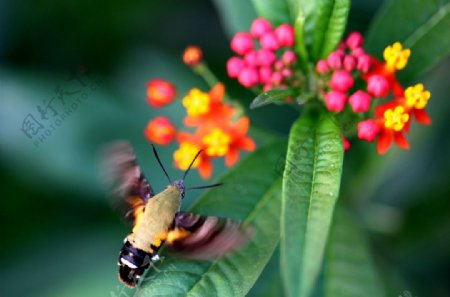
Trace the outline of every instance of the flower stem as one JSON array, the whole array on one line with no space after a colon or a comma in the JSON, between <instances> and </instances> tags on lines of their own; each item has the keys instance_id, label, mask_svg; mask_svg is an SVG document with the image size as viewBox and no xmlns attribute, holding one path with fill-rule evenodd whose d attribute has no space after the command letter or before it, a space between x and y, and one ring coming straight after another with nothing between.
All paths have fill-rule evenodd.
<instances>
[{"instance_id":1,"label":"flower stem","mask_svg":"<svg viewBox=\"0 0 450 297\"><path fill-rule=\"evenodd\" d=\"M212 73L206 63L202 62L201 64L200 62L197 66L193 68L194 72L195 72L203 78L211 88L219 82L219 81L216 76Z\"/></svg>"}]
</instances>

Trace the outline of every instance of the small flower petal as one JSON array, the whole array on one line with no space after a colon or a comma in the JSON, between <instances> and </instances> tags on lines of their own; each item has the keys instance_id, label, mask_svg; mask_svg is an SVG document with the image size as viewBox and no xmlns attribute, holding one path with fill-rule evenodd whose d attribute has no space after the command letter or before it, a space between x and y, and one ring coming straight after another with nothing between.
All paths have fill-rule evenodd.
<instances>
[{"instance_id":1,"label":"small flower petal","mask_svg":"<svg viewBox=\"0 0 450 297\"><path fill-rule=\"evenodd\" d=\"M408 142L404 135L401 133L395 133L394 136L395 141L398 146L403 149L409 149L410 147Z\"/></svg>"},{"instance_id":2,"label":"small flower petal","mask_svg":"<svg viewBox=\"0 0 450 297\"><path fill-rule=\"evenodd\" d=\"M393 132L389 130L386 130L382 132L378 140L377 145L377 150L379 154L384 154L388 151L392 144L393 140Z\"/></svg>"},{"instance_id":3,"label":"small flower petal","mask_svg":"<svg viewBox=\"0 0 450 297\"><path fill-rule=\"evenodd\" d=\"M231 167L232 166L238 161L239 157L239 151L236 149L231 149L225 157L225 164L227 167Z\"/></svg>"}]
</instances>

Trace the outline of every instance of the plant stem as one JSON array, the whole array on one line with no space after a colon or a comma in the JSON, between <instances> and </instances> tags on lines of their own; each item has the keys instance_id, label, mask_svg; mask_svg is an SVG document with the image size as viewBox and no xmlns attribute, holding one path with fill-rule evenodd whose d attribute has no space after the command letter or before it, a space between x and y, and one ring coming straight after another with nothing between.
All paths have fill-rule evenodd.
<instances>
[{"instance_id":1,"label":"plant stem","mask_svg":"<svg viewBox=\"0 0 450 297\"><path fill-rule=\"evenodd\" d=\"M200 63L195 67L192 69L203 78L211 88L219 82L219 81L216 76L212 73L206 63L202 62L203 63Z\"/></svg>"}]
</instances>

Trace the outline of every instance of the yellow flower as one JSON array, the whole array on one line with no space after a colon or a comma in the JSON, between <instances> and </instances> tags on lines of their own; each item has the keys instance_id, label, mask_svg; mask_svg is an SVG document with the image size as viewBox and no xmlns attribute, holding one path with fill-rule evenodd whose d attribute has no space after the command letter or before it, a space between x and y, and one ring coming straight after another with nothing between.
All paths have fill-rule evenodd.
<instances>
[{"instance_id":1,"label":"yellow flower","mask_svg":"<svg viewBox=\"0 0 450 297\"><path fill-rule=\"evenodd\" d=\"M203 115L209 112L210 106L210 99L209 94L202 91L196 88L189 90L188 95L183 98L182 103L186 109L188 116L196 116Z\"/></svg>"},{"instance_id":2,"label":"yellow flower","mask_svg":"<svg viewBox=\"0 0 450 297\"><path fill-rule=\"evenodd\" d=\"M386 128L391 129L398 132L402 130L409 119L409 114L405 112L405 108L402 106L398 106L394 108L396 109L389 109L385 111L384 116L385 120L384 125Z\"/></svg>"},{"instance_id":3,"label":"yellow flower","mask_svg":"<svg viewBox=\"0 0 450 297\"><path fill-rule=\"evenodd\" d=\"M400 70L404 68L407 64L411 52L410 49L403 49L402 44L399 42L395 42L394 44L387 47L385 49L383 53L384 58L386 62L387 67L392 70Z\"/></svg>"},{"instance_id":4,"label":"yellow flower","mask_svg":"<svg viewBox=\"0 0 450 297\"><path fill-rule=\"evenodd\" d=\"M212 131L212 132L208 134L203 137L203 143L207 146L206 151L207 155L212 156L218 156L218 157L226 155L228 153L231 140L231 138L229 134L224 133L221 129L217 128Z\"/></svg>"},{"instance_id":5,"label":"yellow flower","mask_svg":"<svg viewBox=\"0 0 450 297\"><path fill-rule=\"evenodd\" d=\"M180 144L180 148L174 152L174 155L173 155L176 166L181 170L187 170L187 169L194 158L199 151L201 149L196 145L188 142L184 142ZM193 162L192 168L197 168L200 162L200 158L197 158L194 163Z\"/></svg>"},{"instance_id":6,"label":"yellow flower","mask_svg":"<svg viewBox=\"0 0 450 297\"><path fill-rule=\"evenodd\" d=\"M424 85L422 84L416 84L415 86L411 86L406 89L404 95L405 95L406 103L407 106L416 109L424 109L431 95L431 94L428 90L424 90Z\"/></svg>"}]
</instances>

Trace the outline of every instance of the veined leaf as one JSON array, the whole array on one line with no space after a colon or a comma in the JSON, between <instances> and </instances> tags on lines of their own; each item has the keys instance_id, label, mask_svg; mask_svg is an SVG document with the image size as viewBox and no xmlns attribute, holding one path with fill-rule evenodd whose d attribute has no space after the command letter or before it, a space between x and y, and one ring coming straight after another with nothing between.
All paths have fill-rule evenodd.
<instances>
[{"instance_id":1,"label":"veined leaf","mask_svg":"<svg viewBox=\"0 0 450 297\"><path fill-rule=\"evenodd\" d=\"M267 297L282 296L283 289L280 277L279 253L279 249L276 249L271 258L269 262L255 284L246 296L249 297Z\"/></svg>"},{"instance_id":2,"label":"veined leaf","mask_svg":"<svg viewBox=\"0 0 450 297\"><path fill-rule=\"evenodd\" d=\"M296 49L299 56L303 69L307 69L306 65L310 62L314 63L321 58L325 57L336 48L341 38L346 26L348 13L350 8L350 0L307 0L303 1L297 1L296 5L290 7L296 7L295 29L296 35Z\"/></svg>"},{"instance_id":3,"label":"veined leaf","mask_svg":"<svg viewBox=\"0 0 450 297\"><path fill-rule=\"evenodd\" d=\"M259 16L263 17L269 20L276 26L277 26L283 23L292 23L293 19L290 18L289 0L252 0L254 6Z\"/></svg>"},{"instance_id":4,"label":"veined leaf","mask_svg":"<svg viewBox=\"0 0 450 297\"><path fill-rule=\"evenodd\" d=\"M335 204L338 196L342 169L343 153L343 148L340 130L332 115L314 110L308 110L293 126L290 133L286 163L283 179L282 201L281 236L280 244L282 275L287 296L306 297L310 295L320 271Z\"/></svg>"},{"instance_id":5,"label":"veined leaf","mask_svg":"<svg viewBox=\"0 0 450 297\"><path fill-rule=\"evenodd\" d=\"M449 33L450 23L450 2L446 0L390 0L384 5L375 18L368 33L366 41L366 46L369 51L381 58L385 47L397 41L402 42L404 46L411 49L411 56L407 67L399 73L400 78L406 80L410 80L424 73L432 68L450 54L450 37Z\"/></svg>"},{"instance_id":6,"label":"veined leaf","mask_svg":"<svg viewBox=\"0 0 450 297\"><path fill-rule=\"evenodd\" d=\"M350 0L319 0L317 6L317 11L315 15L315 25L313 33L313 41L311 50L314 62L322 58L326 58L330 52L331 52L338 46L346 27L348 14L350 9Z\"/></svg>"},{"instance_id":7,"label":"veined leaf","mask_svg":"<svg viewBox=\"0 0 450 297\"><path fill-rule=\"evenodd\" d=\"M305 16L303 11L299 9L294 25L295 36L296 42L295 49L299 57L299 61L300 65L305 72L308 70L309 58L308 50L307 49L307 45L305 41L305 35L304 31L305 21Z\"/></svg>"},{"instance_id":8,"label":"veined leaf","mask_svg":"<svg viewBox=\"0 0 450 297\"><path fill-rule=\"evenodd\" d=\"M363 296L380 297L385 296L381 280L375 267L373 261L371 254L364 237L354 221L343 209L337 208L334 216L333 223L331 228L326 252L324 281L325 289L325 297L358 297Z\"/></svg>"},{"instance_id":9,"label":"veined leaf","mask_svg":"<svg viewBox=\"0 0 450 297\"><path fill-rule=\"evenodd\" d=\"M295 91L291 89L278 90L274 89L275 90L266 91L260 94L254 99L250 105L250 108L253 109L267 105L273 103L281 103L285 102L288 97L295 95Z\"/></svg>"},{"instance_id":10,"label":"veined leaf","mask_svg":"<svg viewBox=\"0 0 450 297\"><path fill-rule=\"evenodd\" d=\"M255 233L247 246L225 257L212 261L198 261L179 259L166 255L161 264L147 274L140 288L140 296L245 296L256 280L271 257L279 241L279 235L281 199L281 178L282 168L286 146L284 142L277 142L261 149L251 155L232 170L221 180L224 184L223 188L211 190L198 200L191 210L196 213L204 215L215 215L223 217L230 217L243 220L254 228Z\"/></svg>"}]
</instances>

